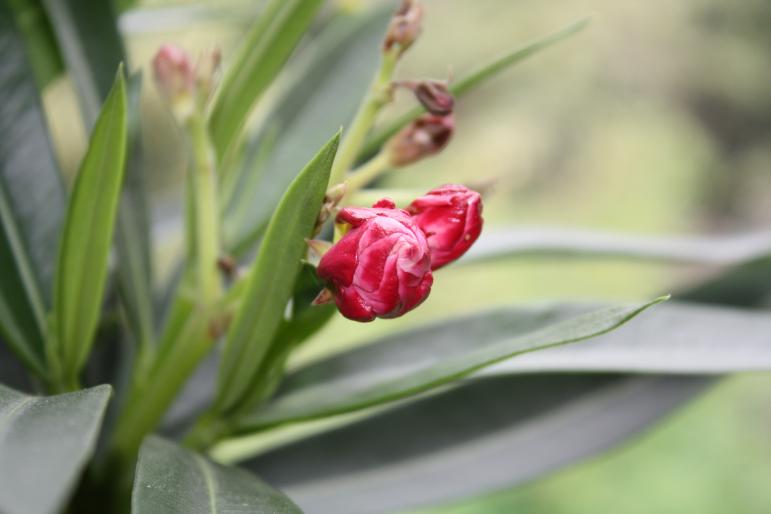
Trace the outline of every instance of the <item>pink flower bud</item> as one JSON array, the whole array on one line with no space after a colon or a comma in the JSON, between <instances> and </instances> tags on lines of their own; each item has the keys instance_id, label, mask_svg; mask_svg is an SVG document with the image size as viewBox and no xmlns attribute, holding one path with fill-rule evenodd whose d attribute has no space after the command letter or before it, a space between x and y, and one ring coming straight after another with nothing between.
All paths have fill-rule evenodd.
<instances>
[{"instance_id":1,"label":"pink flower bud","mask_svg":"<svg viewBox=\"0 0 771 514\"><path fill-rule=\"evenodd\" d=\"M195 85L195 70L189 55L183 50L178 47L166 44L160 47L153 60L153 68L155 81L163 98L170 102L174 102L193 93Z\"/></svg>"},{"instance_id":2,"label":"pink flower bud","mask_svg":"<svg viewBox=\"0 0 771 514\"><path fill-rule=\"evenodd\" d=\"M442 116L448 115L452 113L454 106L454 99L448 88L447 82L435 80L423 80L419 81L406 81L398 82L396 85L410 89L414 93L416 98L429 113Z\"/></svg>"},{"instance_id":3,"label":"pink flower bud","mask_svg":"<svg viewBox=\"0 0 771 514\"><path fill-rule=\"evenodd\" d=\"M401 54L410 47L420 34L422 27L423 7L413 0L403 0L400 6L394 14L389 25L383 45L384 50L388 51L398 44L398 53Z\"/></svg>"},{"instance_id":4,"label":"pink flower bud","mask_svg":"<svg viewBox=\"0 0 771 514\"><path fill-rule=\"evenodd\" d=\"M358 321L370 321L376 318L392 318L400 316L418 306L428 296L433 280L430 268L430 254L425 235L406 211L396 208L392 201L385 199L378 202L371 208L345 208L337 215L337 223L348 223L351 227L341 239L324 254L317 269L318 276L329 284L340 312L347 318Z\"/></svg>"},{"instance_id":5,"label":"pink flower bud","mask_svg":"<svg viewBox=\"0 0 771 514\"><path fill-rule=\"evenodd\" d=\"M414 121L394 136L386 143L385 150L388 154L390 164L396 167L408 165L428 156L438 153L447 145L454 131L454 116L439 116L431 114L425 114Z\"/></svg>"},{"instance_id":6,"label":"pink flower bud","mask_svg":"<svg viewBox=\"0 0 771 514\"><path fill-rule=\"evenodd\" d=\"M479 237L483 226L481 195L475 191L469 189L462 185L448 184L435 189L415 200L407 208L416 224L425 232L431 252L431 268L435 270L461 257Z\"/></svg>"}]
</instances>

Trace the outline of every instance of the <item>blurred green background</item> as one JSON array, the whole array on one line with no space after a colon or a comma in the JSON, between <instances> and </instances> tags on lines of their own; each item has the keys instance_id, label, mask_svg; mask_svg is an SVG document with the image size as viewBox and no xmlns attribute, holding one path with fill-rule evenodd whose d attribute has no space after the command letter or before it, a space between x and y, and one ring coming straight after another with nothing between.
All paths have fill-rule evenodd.
<instances>
[{"instance_id":1,"label":"blurred green background","mask_svg":"<svg viewBox=\"0 0 771 514\"><path fill-rule=\"evenodd\" d=\"M426 0L425 34L408 54L398 74L402 78L443 77L464 72L512 48L590 14L592 22L587 30L505 73L458 102L456 137L443 154L388 176L382 187L428 189L442 182L497 183L485 206L486 225L556 225L652 234L698 234L742 232L771 225L771 2L764 0L697 0L669 1L593 0L527 2L510 0ZM455 514L534 513L759 513L771 510L771 377L759 375L724 379L712 391L624 447L531 484L432 511ZM686 267L603 260L527 259L443 270L437 277L432 295L422 308L401 319L361 325L338 318L307 346L296 362L308 360L376 334L486 305L549 299L639 299L669 292L709 272ZM140 1L148 16L124 15L123 25L133 63L148 63L159 43L173 41L193 51L218 44L226 57L255 8L253 1L194 2L192 20L177 21L164 10L190 2ZM149 87L143 101L146 146L158 216L176 195L184 164L179 158L180 138ZM70 85L62 79L46 95L57 149L65 169L75 169L85 143ZM403 94L388 115L394 115L410 104Z\"/></svg>"}]
</instances>

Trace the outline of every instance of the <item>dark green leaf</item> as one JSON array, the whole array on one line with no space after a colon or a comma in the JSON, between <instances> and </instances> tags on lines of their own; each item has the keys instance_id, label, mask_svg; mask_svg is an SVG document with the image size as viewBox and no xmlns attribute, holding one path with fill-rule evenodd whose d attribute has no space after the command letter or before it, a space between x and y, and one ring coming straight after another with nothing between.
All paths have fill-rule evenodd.
<instances>
[{"instance_id":1,"label":"dark green leaf","mask_svg":"<svg viewBox=\"0 0 771 514\"><path fill-rule=\"evenodd\" d=\"M218 465L197 454L157 437L149 437L141 448L132 497L132 514L229 514L238 512L260 514L301 514L301 510L282 494L268 486L245 470Z\"/></svg>"},{"instance_id":2,"label":"dark green leaf","mask_svg":"<svg viewBox=\"0 0 771 514\"><path fill-rule=\"evenodd\" d=\"M329 358L299 371L289 377L284 388L274 400L261 410L241 420L238 429L247 431L294 421L315 419L353 411L413 396L452 382L484 368L520 354L590 338L617 328L653 304L659 301L626 307L612 307L581 314L575 311L563 316L561 309L547 308L524 310L511 309L490 313L478 314L429 326L407 334L396 334L364 347Z\"/></svg>"},{"instance_id":3,"label":"dark green leaf","mask_svg":"<svg viewBox=\"0 0 771 514\"><path fill-rule=\"evenodd\" d=\"M65 193L48 137L45 119L41 107L32 73L28 66L19 36L11 22L12 18L4 3L0 3L0 53L4 62L0 69L0 192L0 326L4 339L24 362L38 373L42 373L44 358L45 311L50 305L50 293L60 222L64 208Z\"/></svg>"},{"instance_id":4,"label":"dark green leaf","mask_svg":"<svg viewBox=\"0 0 771 514\"><path fill-rule=\"evenodd\" d=\"M311 237L328 184L330 171L336 152L340 136L339 131L305 167L285 193L270 222L259 251L252 267L244 295L229 332L222 358L217 395L217 407L222 411L233 408L248 395L256 375L283 318L285 307L292 294L296 278L307 248L304 238Z\"/></svg>"},{"instance_id":5,"label":"dark green leaf","mask_svg":"<svg viewBox=\"0 0 771 514\"><path fill-rule=\"evenodd\" d=\"M8 5L14 16L16 24L26 47L30 65L34 73L40 91L62 72L63 67L61 55L49 20L45 13L40 0L4 0Z\"/></svg>"},{"instance_id":6,"label":"dark green leaf","mask_svg":"<svg viewBox=\"0 0 771 514\"><path fill-rule=\"evenodd\" d=\"M392 512L455 499L524 482L611 447L645 427L703 390L710 381L696 377L632 377L585 375L534 375L530 376L511 376L474 380L464 386L433 396L426 397L339 429L279 448L243 464L289 494L301 507L318 514L368 514Z\"/></svg>"},{"instance_id":7,"label":"dark green leaf","mask_svg":"<svg viewBox=\"0 0 771 514\"><path fill-rule=\"evenodd\" d=\"M104 412L112 389L106 385L71 393L48 397L27 396L0 385L0 511L4 514L47 514L63 511L64 505L81 472L94 450Z\"/></svg>"},{"instance_id":8,"label":"dark green leaf","mask_svg":"<svg viewBox=\"0 0 771 514\"><path fill-rule=\"evenodd\" d=\"M322 0L271 0L246 36L239 52L229 64L213 106L210 119L213 142L220 162L240 135L240 132L257 101L281 70L285 62L310 25L316 13L322 4Z\"/></svg>"},{"instance_id":9,"label":"dark green leaf","mask_svg":"<svg viewBox=\"0 0 771 514\"><path fill-rule=\"evenodd\" d=\"M88 149L77 176L67 211L57 267L54 312L56 354L64 370L70 373L78 373L89 353L101 310L110 250L125 164L127 125L125 81L120 68L113 90L106 101L92 134Z\"/></svg>"},{"instance_id":10,"label":"dark green leaf","mask_svg":"<svg viewBox=\"0 0 771 514\"><path fill-rule=\"evenodd\" d=\"M117 30L117 24L111 1L99 0L41 0L44 6L52 25L68 70L75 84L87 128L91 127L100 113L100 106L110 91L113 83L115 71L120 63L125 60L122 40Z\"/></svg>"},{"instance_id":11,"label":"dark green leaf","mask_svg":"<svg viewBox=\"0 0 771 514\"><path fill-rule=\"evenodd\" d=\"M256 149L273 133L279 134L263 174L252 182L243 181L233 205L226 214L225 225L226 246L232 251L241 254L249 250L259 238L282 193L305 163L312 157L313 149L322 145L331 133L341 126L345 126L354 114L378 63L376 57L391 10L390 5L387 10L377 9L363 16L340 16L308 48L303 57L307 62L292 85L278 101L278 108L271 115L265 129L255 141L250 142L245 166L250 174L261 154Z\"/></svg>"},{"instance_id":12,"label":"dark green leaf","mask_svg":"<svg viewBox=\"0 0 771 514\"><path fill-rule=\"evenodd\" d=\"M471 90L481 83L490 79L503 71L537 53L577 33L587 26L589 22L588 18L573 23L553 33L533 41L501 57L462 77L450 84L450 89L454 96L459 97ZM425 111L420 107L416 107L398 118L371 136L360 153L362 159L375 154L384 143L393 135Z\"/></svg>"},{"instance_id":13,"label":"dark green leaf","mask_svg":"<svg viewBox=\"0 0 771 514\"><path fill-rule=\"evenodd\" d=\"M464 257L461 262L465 263L518 256L581 257L613 257L717 265L731 265L771 253L771 231L762 231L735 236L711 237L673 237L639 236L626 234L576 229L515 227L494 229L485 232Z\"/></svg>"}]
</instances>

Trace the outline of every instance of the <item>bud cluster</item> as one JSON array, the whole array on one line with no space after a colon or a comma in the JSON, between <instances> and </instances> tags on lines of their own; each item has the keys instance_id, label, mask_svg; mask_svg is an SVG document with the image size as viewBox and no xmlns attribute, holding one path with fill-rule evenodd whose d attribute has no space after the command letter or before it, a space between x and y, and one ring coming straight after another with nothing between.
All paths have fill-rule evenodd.
<instances>
[{"instance_id":1,"label":"bud cluster","mask_svg":"<svg viewBox=\"0 0 771 514\"><path fill-rule=\"evenodd\" d=\"M448 143L454 131L455 125L453 111L455 102L446 81L428 80L420 81L404 81L398 82L394 85L411 90L422 106L426 109L427 113L417 118L389 140L384 146L390 165L394 167L406 166L426 157L433 155L441 151Z\"/></svg>"},{"instance_id":2,"label":"bud cluster","mask_svg":"<svg viewBox=\"0 0 771 514\"><path fill-rule=\"evenodd\" d=\"M442 186L413 201L406 210L398 209L390 199L379 200L372 208L348 207L341 210L336 221L347 226L345 234L338 242L325 250L317 269L317 274L328 286L318 297L316 303L334 300L341 313L347 318L358 321L371 321L377 318L392 318L400 316L420 305L428 297L433 281L433 271L457 259L464 254L480 235L483 223L480 194L461 185Z\"/></svg>"}]
</instances>

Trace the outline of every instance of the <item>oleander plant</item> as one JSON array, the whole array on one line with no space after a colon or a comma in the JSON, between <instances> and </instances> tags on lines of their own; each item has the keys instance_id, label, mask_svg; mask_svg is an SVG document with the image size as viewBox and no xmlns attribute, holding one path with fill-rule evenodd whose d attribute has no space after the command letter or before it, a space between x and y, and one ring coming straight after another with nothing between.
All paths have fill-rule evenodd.
<instances>
[{"instance_id":1,"label":"oleander plant","mask_svg":"<svg viewBox=\"0 0 771 514\"><path fill-rule=\"evenodd\" d=\"M380 178L444 151L463 122L455 113L466 93L540 51L582 31L586 19L492 58L472 72L442 79L397 74L404 55L432 34L421 29L430 12L417 0L388 1L357 9L321 0L268 0L256 3L256 15L232 52L214 48L196 55L172 40L158 47L152 62L130 62L116 20L134 3L90 0L1 0L0 5L0 329L0 510L3 514L92 513L381 513L423 507L520 483L612 446L704 390L717 375L771 367L771 317L762 308L771 290L771 237L663 238L572 231L533 232L483 224L483 203L496 192L489 184L441 182L426 190L378 190ZM339 350L328 322L340 315L355 323L387 324L420 308L447 269L523 255L545 255L551 258L627 258L707 264L716 269L703 282L634 303L563 302L509 305L460 313ZM176 226L182 233L167 274L157 273L160 237L149 208L139 100L151 89L159 96L183 149L176 158L186 170ZM82 124L90 136L74 180L65 180L52 144L41 94L63 73L76 91ZM321 333L326 354L296 362L297 352Z\"/></svg>"}]
</instances>

